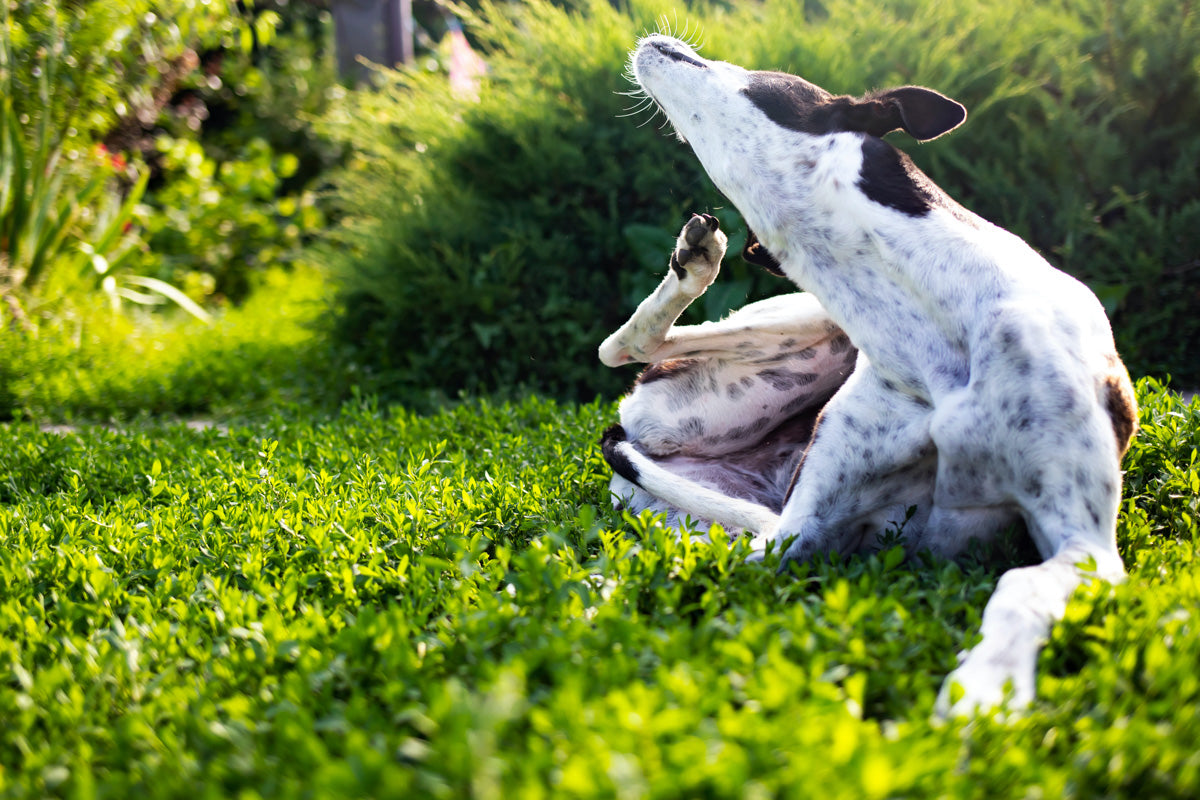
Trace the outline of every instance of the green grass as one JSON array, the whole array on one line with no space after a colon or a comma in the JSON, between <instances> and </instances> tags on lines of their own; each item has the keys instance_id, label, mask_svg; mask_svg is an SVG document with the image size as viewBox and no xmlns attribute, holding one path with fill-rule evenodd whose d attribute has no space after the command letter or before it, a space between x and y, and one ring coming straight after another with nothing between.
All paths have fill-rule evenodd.
<instances>
[{"instance_id":1,"label":"green grass","mask_svg":"<svg viewBox=\"0 0 1200 800\"><path fill-rule=\"evenodd\" d=\"M0 325L0 420L23 419L38 421L124 421L149 415L246 417L286 403L330 408L369 384L372 377L340 356L318 333L330 308L328 278L316 268L301 266L289 271L275 270L262 275L255 294L243 305L217 312L212 327L184 315L142 315L113 311L99 297L71 296L45 306L33 314L30 329Z\"/></svg>"},{"instance_id":2,"label":"green grass","mask_svg":"<svg viewBox=\"0 0 1200 800\"><path fill-rule=\"evenodd\" d=\"M1200 581L1197 570L1200 406L1143 381L1143 432L1128 459L1127 498L1118 535L1131 576L1124 586L1092 586L1069 609L1041 658L1038 702L1021 720L935 726L929 720L938 684L976 634L980 612L1004 565L901 560L899 552L804 566L788 577L743 561L746 544L677 542L651 519L622 519L606 503L608 476L594 440L614 414L610 404L565 405L534 399L507 406L477 402L424 417L359 401L328 414L294 406L251 423L201 431L145 419L119 432L90 426L62 436L25 422L0 425L0 796L129 797L377 796L382 797L1195 797L1200 787Z\"/></svg>"}]
</instances>

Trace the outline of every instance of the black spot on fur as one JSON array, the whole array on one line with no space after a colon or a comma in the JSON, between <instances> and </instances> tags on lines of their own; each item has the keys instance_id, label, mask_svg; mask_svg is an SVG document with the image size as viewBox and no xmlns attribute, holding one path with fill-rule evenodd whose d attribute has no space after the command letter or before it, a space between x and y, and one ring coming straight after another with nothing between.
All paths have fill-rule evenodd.
<instances>
[{"instance_id":1,"label":"black spot on fur","mask_svg":"<svg viewBox=\"0 0 1200 800\"><path fill-rule=\"evenodd\" d=\"M773 417L766 416L758 418L750 424L729 429L723 436L715 438L717 442L735 441L739 441L753 435L761 434L766 431L774 421Z\"/></svg>"},{"instance_id":2,"label":"black spot on fur","mask_svg":"<svg viewBox=\"0 0 1200 800\"><path fill-rule=\"evenodd\" d=\"M619 446L627 440L626 432L620 424L614 424L604 431L601 440L602 454L614 472L638 486L640 476L636 468Z\"/></svg>"},{"instance_id":3,"label":"black spot on fur","mask_svg":"<svg viewBox=\"0 0 1200 800\"><path fill-rule=\"evenodd\" d=\"M797 372L781 369L765 369L758 373L759 377L763 379L773 390L782 391L807 385L815 382L818 376L814 373Z\"/></svg>"},{"instance_id":4,"label":"black spot on fur","mask_svg":"<svg viewBox=\"0 0 1200 800\"><path fill-rule=\"evenodd\" d=\"M812 394L805 393L798 395L787 402L781 410L785 414L790 415L803 409L809 404L812 399Z\"/></svg>"},{"instance_id":5,"label":"black spot on fur","mask_svg":"<svg viewBox=\"0 0 1200 800\"><path fill-rule=\"evenodd\" d=\"M678 252L672 252L670 260L670 266L680 280L687 278L687 273L680 261L678 256Z\"/></svg>"},{"instance_id":6,"label":"black spot on fur","mask_svg":"<svg viewBox=\"0 0 1200 800\"><path fill-rule=\"evenodd\" d=\"M940 193L924 174L914 165L909 157L888 143L877 138L867 137L862 144L863 158L857 187L872 201L914 217L925 216L936 204Z\"/></svg>"}]
</instances>

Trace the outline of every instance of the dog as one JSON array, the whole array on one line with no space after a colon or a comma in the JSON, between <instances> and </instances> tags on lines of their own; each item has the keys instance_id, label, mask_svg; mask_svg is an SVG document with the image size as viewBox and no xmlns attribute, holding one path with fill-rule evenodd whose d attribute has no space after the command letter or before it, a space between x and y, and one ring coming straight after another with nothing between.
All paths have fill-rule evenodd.
<instances>
[{"instance_id":1,"label":"dog","mask_svg":"<svg viewBox=\"0 0 1200 800\"><path fill-rule=\"evenodd\" d=\"M1136 430L1136 399L1103 308L1087 286L1052 267L1019 237L968 212L882 137L899 129L924 142L956 129L967 118L964 106L928 88L907 86L857 97L836 96L792 74L753 71L700 57L690 45L664 34L651 34L631 54L631 72L641 91L661 110L750 228L744 256L805 290L748 305L720 322L675 327L679 314L715 280L728 242L714 218L699 214L684 225L663 282L599 348L603 364L648 363L602 441L615 496L630 509L663 511L672 525L717 523L751 533L755 556L779 548L785 564L824 554L869 551L887 529L899 530L906 550L954 557L1022 521L1043 561L1004 572L983 612L981 638L944 682L936 713L956 716L1029 705L1035 695L1037 654L1076 588L1097 578L1117 583L1125 574L1114 534L1123 478L1119 464Z\"/></svg>"}]
</instances>

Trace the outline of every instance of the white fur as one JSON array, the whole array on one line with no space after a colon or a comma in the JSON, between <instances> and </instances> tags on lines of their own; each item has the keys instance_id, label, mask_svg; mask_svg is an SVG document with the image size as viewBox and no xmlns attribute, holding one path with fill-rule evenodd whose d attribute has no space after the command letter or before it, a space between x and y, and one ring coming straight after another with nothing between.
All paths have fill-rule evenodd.
<instances>
[{"instance_id":1,"label":"white fur","mask_svg":"<svg viewBox=\"0 0 1200 800\"><path fill-rule=\"evenodd\" d=\"M850 130L807 132L775 123L745 94L753 74L735 65L703 60L679 40L655 34L643 40L632 57L632 72L793 282L809 291L746 307L723 322L673 329L675 318L715 279L726 244L718 232L705 241L693 257L682 280L671 270L661 286L600 349L604 364L638 361L661 365L685 355L689 369L638 386L621 407L626 440L610 448L640 471L636 486L617 481L633 505L664 504L680 512L752 531L756 550L778 543L789 560L869 548L877 532L918 509L903 529L907 547L955 556L974 538L987 538L1017 519L1023 520L1045 563L1005 573L984 613L983 638L947 681L938 708L945 714L999 706L1008 688L1014 708L1034 697L1037 652L1076 587L1094 577L1119 581L1125 573L1114 542L1123 443L1114 434L1113 392L1123 401L1126 421L1133 400L1102 307L1086 286L1053 268L1021 239L946 201L921 214L905 213L870 196L863 185L866 133ZM814 411L823 405L820 420L795 484L776 473L800 463L783 452L797 440L748 429L747 421ZM843 330L859 350L858 364L849 379L838 337ZM765 489L754 482L755 453L768 449L769 479ZM964 694L951 703L954 683Z\"/></svg>"}]
</instances>

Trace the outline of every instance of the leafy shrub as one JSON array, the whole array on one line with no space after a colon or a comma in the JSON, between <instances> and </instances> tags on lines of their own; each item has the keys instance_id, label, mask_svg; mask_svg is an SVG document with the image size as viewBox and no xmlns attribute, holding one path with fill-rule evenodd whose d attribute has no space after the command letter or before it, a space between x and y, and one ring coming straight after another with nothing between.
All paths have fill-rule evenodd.
<instances>
[{"instance_id":1,"label":"leafy shrub","mask_svg":"<svg viewBox=\"0 0 1200 800\"><path fill-rule=\"evenodd\" d=\"M247 141L264 140L273 152L296 158L296 170L284 180L281 194L292 194L307 187L343 158L342 148L316 132L313 121L323 113L331 100L345 92L338 80L334 56L332 17L324 0L258 0L244 11L255 21L254 29L266 31L264 23L270 24L269 36L255 38L255 46L246 58L236 51L225 51L212 57L207 69L220 77L216 82L207 74L186 84L191 112L172 114L160 121L174 138L187 138L187 115L202 113L201 134L207 155L219 162L237 160Z\"/></svg>"},{"instance_id":2,"label":"leafy shrub","mask_svg":"<svg viewBox=\"0 0 1200 800\"><path fill-rule=\"evenodd\" d=\"M197 52L220 47L240 47L242 39L250 35L234 3L199 0L84 0L77 2L17 0L6 10L17 55L7 79L13 81L13 100L18 116L33 125L44 119L52 129L72 143L90 144L100 140L127 120L133 125L152 124L180 81L197 66ZM53 90L44 100L38 89L43 77L48 77ZM276 18L267 16L258 26L261 33L268 34Z\"/></svg>"},{"instance_id":3,"label":"leafy shrub","mask_svg":"<svg viewBox=\"0 0 1200 800\"><path fill-rule=\"evenodd\" d=\"M0 273L25 277L19 287L37 294L41 308L69 293L99 285L111 298L151 302L168 295L199 315L204 313L193 301L244 300L255 273L293 263L303 241L325 222L307 185L337 157L337 147L319 145L304 115L318 112L336 85L331 58L321 50L329 15L302 3L317 32L310 38L307 26L280 41L293 51L287 58L268 48L283 19L270 2L240 12L236 3L187 0L159 3L124 0L97 12L90 3L7 3L0 71L5 82L4 183L23 179L40 193L15 184L3 187L3 245L14 254L37 255L32 264L0 265ZM103 171L89 155L98 149L122 169ZM27 207L55 206L53 214L19 213ZM39 246L17 248L33 236ZM25 205L8 200L32 197ZM36 280L56 272L54 281Z\"/></svg>"},{"instance_id":4,"label":"leafy shrub","mask_svg":"<svg viewBox=\"0 0 1200 800\"><path fill-rule=\"evenodd\" d=\"M289 407L253 424L199 431L162 423L52 435L27 424L0 425L0 751L0 792L7 796L128 797L804 797L818 791L832 797L1195 797L1200 789L1200 679L1200 585L1197 580L1200 408L1148 381L1139 385L1143 432L1126 463L1130 475L1118 538L1131 573L1126 585L1082 590L1041 657L1038 701L1022 719L934 725L929 720L939 682L979 629L979 614L1000 573L995 565L904 559L898 548L867 558L815 562L778 576L772 564L745 564L746 542L677 540L651 518L625 518L610 510L596 434L613 416L612 405L565 406L534 398L515 405L478 402L426 416L351 402L331 417Z\"/></svg>"},{"instance_id":5,"label":"leafy shrub","mask_svg":"<svg viewBox=\"0 0 1200 800\"><path fill-rule=\"evenodd\" d=\"M306 235L310 236L325 223L312 192L304 191L292 196L282 196L284 183L298 170L299 160L289 153L275 154L264 139L245 141L236 157L217 164L196 141L163 137L157 141L163 185L153 194L154 209L146 209L144 234L147 249L142 258L148 271L181 287L197 302L221 297L240 302L248 296L255 274L290 264L298 258Z\"/></svg>"},{"instance_id":6,"label":"leafy shrub","mask_svg":"<svg viewBox=\"0 0 1200 800\"><path fill-rule=\"evenodd\" d=\"M53 95L62 69L72 63L57 41L48 49L42 47L30 70L41 105L35 114L18 110L27 99L19 98L22 74L29 56L28 30L11 23L7 4L0 9L0 83L4 92L0 105L0 300L5 301L0 323L29 330L34 328L18 295L34 293L43 298L59 298L66 291L100 287L115 307L123 300L154 302L171 299L201 318L205 313L173 287L151 276L130 274L128 267L139 241L133 227L136 205L146 189L149 173L129 166L123 156L110 154L104 146L68 149L75 134L62 126L72 120L55 120Z\"/></svg>"},{"instance_id":7,"label":"leafy shrub","mask_svg":"<svg viewBox=\"0 0 1200 800\"><path fill-rule=\"evenodd\" d=\"M640 32L655 28L656 4L633 2L622 13L599 1L568 9L534 1L514 10L485 5L473 31L484 43L491 70L477 101L454 97L443 79L416 73L390 76L391 86L377 95L355 95L328 120L328 130L355 144L360 160L339 181L338 194L351 218L330 255L344 277L344 303L337 334L401 387L436 386L449 391L532 385L571 397L615 392L626 378L599 368L593 350L662 274L671 237L691 210L711 210L737 229L739 221L704 176L690 151L639 118L622 120L625 56ZM1113 315L1119 345L1134 373L1170 372L1187 382L1200 379L1193 353L1200 345L1200 324L1194 314L1200 231L1193 168L1200 146L1197 18L1186 4L1157 0L1136 6L1099 0L952 2L837 0L801 4L780 2L698 5L677 26L701 24L707 55L754 67L792 69L836 92L858 93L879 86L916 82L934 86L966 102L972 115L962 131L923 148L899 141L938 182L978 212L1030 239L1051 261L1091 283ZM745 268L734 254L706 309L710 314L785 287Z\"/></svg>"},{"instance_id":8,"label":"leafy shrub","mask_svg":"<svg viewBox=\"0 0 1200 800\"><path fill-rule=\"evenodd\" d=\"M513 19L488 6L489 25L475 31L488 41L490 72L478 103L455 98L442 75L415 73L389 75L393 84L376 94L357 94L327 122L329 131L352 141L360 157L336 190L352 220L339 237L330 258L344 277L345 312L338 325L341 338L356 343L368 364L410 387L438 386L449 393L531 384L565 395L591 396L602 386L615 390L621 381L596 369L594 349L613 321L629 310L628 301L658 280L656 274L641 275L624 235L626 226L639 222L678 229L689 209L706 207L711 191L683 148L664 147L658 132L618 117L629 105L621 67L636 24L601 2L589 6L587 17L534 2Z\"/></svg>"}]
</instances>

